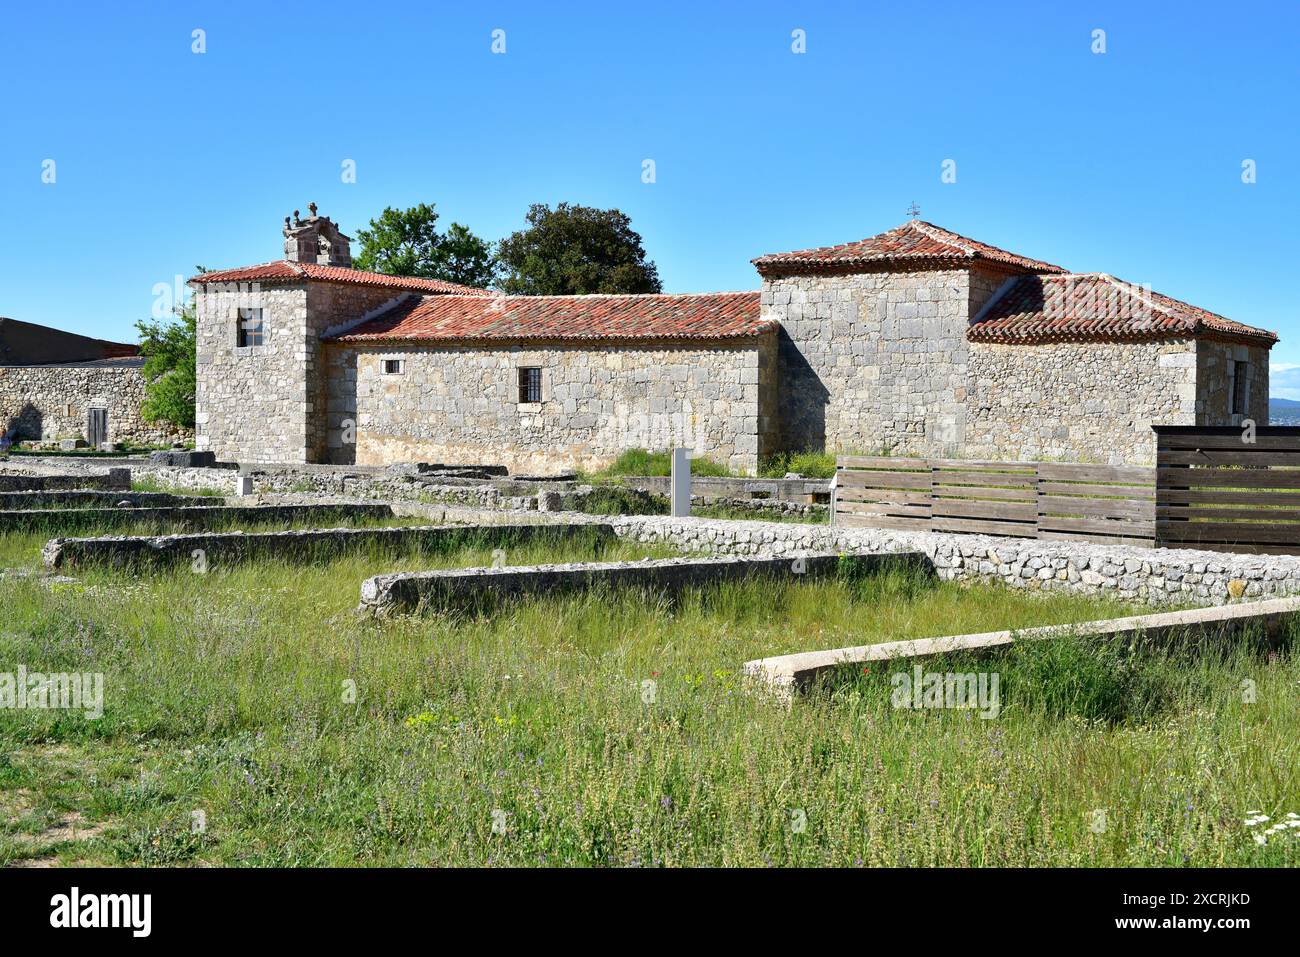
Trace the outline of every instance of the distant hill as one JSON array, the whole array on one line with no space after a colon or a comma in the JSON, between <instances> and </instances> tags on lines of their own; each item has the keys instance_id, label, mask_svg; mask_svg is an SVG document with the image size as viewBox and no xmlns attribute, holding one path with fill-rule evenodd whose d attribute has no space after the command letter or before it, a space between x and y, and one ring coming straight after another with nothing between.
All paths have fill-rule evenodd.
<instances>
[{"instance_id":1,"label":"distant hill","mask_svg":"<svg viewBox=\"0 0 1300 957\"><path fill-rule=\"evenodd\" d=\"M1300 401L1274 397L1270 397L1269 403L1270 417L1270 424L1277 425L1293 425L1300 426Z\"/></svg>"}]
</instances>

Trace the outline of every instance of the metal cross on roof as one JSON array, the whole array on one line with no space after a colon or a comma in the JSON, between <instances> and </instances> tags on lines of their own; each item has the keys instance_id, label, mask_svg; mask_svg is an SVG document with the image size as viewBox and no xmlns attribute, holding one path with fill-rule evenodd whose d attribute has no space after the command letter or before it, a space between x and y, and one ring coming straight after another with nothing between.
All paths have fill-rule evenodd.
<instances>
[{"instance_id":1,"label":"metal cross on roof","mask_svg":"<svg viewBox=\"0 0 1300 957\"><path fill-rule=\"evenodd\" d=\"M915 219L919 217L921 210L917 203L914 201L908 206L908 213L911 218Z\"/></svg>"}]
</instances>

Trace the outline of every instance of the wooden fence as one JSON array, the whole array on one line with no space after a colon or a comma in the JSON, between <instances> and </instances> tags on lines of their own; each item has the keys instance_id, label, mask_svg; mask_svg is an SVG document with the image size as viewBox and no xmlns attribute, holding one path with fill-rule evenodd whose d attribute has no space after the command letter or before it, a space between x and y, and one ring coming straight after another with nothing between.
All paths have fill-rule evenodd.
<instances>
[{"instance_id":1,"label":"wooden fence","mask_svg":"<svg viewBox=\"0 0 1300 957\"><path fill-rule=\"evenodd\" d=\"M1260 427L1251 432L1239 427L1156 426L1157 442L1156 541L1163 546L1254 553L1300 553L1300 427Z\"/></svg>"},{"instance_id":2,"label":"wooden fence","mask_svg":"<svg viewBox=\"0 0 1300 957\"><path fill-rule=\"evenodd\" d=\"M1002 462L845 456L838 458L834 522L838 524L925 531L961 532L1030 538L1154 545L1156 530L1156 468L1025 462Z\"/></svg>"}]
</instances>

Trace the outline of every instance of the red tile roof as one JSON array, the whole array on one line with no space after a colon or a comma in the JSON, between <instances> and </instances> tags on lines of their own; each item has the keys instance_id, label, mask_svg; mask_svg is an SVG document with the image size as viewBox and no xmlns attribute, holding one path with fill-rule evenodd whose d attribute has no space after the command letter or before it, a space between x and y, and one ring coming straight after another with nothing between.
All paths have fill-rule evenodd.
<instances>
[{"instance_id":1,"label":"red tile roof","mask_svg":"<svg viewBox=\"0 0 1300 957\"><path fill-rule=\"evenodd\" d=\"M628 340L733 339L760 335L778 328L777 322L760 318L760 295L757 291L675 295L501 296L492 297L446 296L414 297L393 306L384 313L334 337L334 341L353 343L399 341L505 340Z\"/></svg>"},{"instance_id":2,"label":"red tile roof","mask_svg":"<svg viewBox=\"0 0 1300 957\"><path fill-rule=\"evenodd\" d=\"M913 220L891 230L863 240L832 246L765 255L752 260L762 276L841 269L848 267L891 267L954 268L979 263L1039 273L1064 273L1062 267L1021 256L968 238L924 221Z\"/></svg>"},{"instance_id":3,"label":"red tile roof","mask_svg":"<svg viewBox=\"0 0 1300 957\"><path fill-rule=\"evenodd\" d=\"M1017 278L985 307L968 330L968 338L975 341L1022 343L1101 340L1128 341L1192 337L1242 340L1268 347L1279 339L1275 333L1242 324L1103 273L1042 276L1025 276Z\"/></svg>"},{"instance_id":4,"label":"red tile roof","mask_svg":"<svg viewBox=\"0 0 1300 957\"><path fill-rule=\"evenodd\" d=\"M494 295L490 291L435 279L389 275L337 266L280 260L267 263L199 274L188 281L193 284L236 282L272 283L311 280L334 282L416 291L432 294L487 296Z\"/></svg>"}]
</instances>

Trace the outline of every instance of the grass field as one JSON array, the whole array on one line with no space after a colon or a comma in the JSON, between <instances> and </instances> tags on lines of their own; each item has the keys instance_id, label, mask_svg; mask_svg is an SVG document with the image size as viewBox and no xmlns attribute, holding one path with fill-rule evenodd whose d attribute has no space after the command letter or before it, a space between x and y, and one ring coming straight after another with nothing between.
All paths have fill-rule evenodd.
<instances>
[{"instance_id":1,"label":"grass field","mask_svg":"<svg viewBox=\"0 0 1300 957\"><path fill-rule=\"evenodd\" d=\"M0 864L467 865L774 865L1295 864L1300 843L1278 833L1259 846L1243 821L1254 810L1280 821L1300 803L1296 659L1242 645L1175 652L1060 641L1028 645L976 662L929 663L935 670L995 670L1002 676L1002 710L993 721L967 711L893 709L887 673L855 674L787 710L743 689L737 673L744 659L801 649L1115 616L1132 610L1118 604L947 584L901 573L860 581L757 583L692 594L676 605L634 594L570 596L510 606L489 617L434 616L375 622L353 616L360 579L385 570L491 563L486 547L438 555L358 555L315 568L262 563L200 577L183 571L132 580L103 571L52 592L35 580L5 582L0 668L104 673L104 714L94 721L71 711L0 710ZM626 544L597 549L593 541L510 548L507 563L664 555ZM1245 680L1254 681L1253 703L1242 702Z\"/></svg>"}]
</instances>

